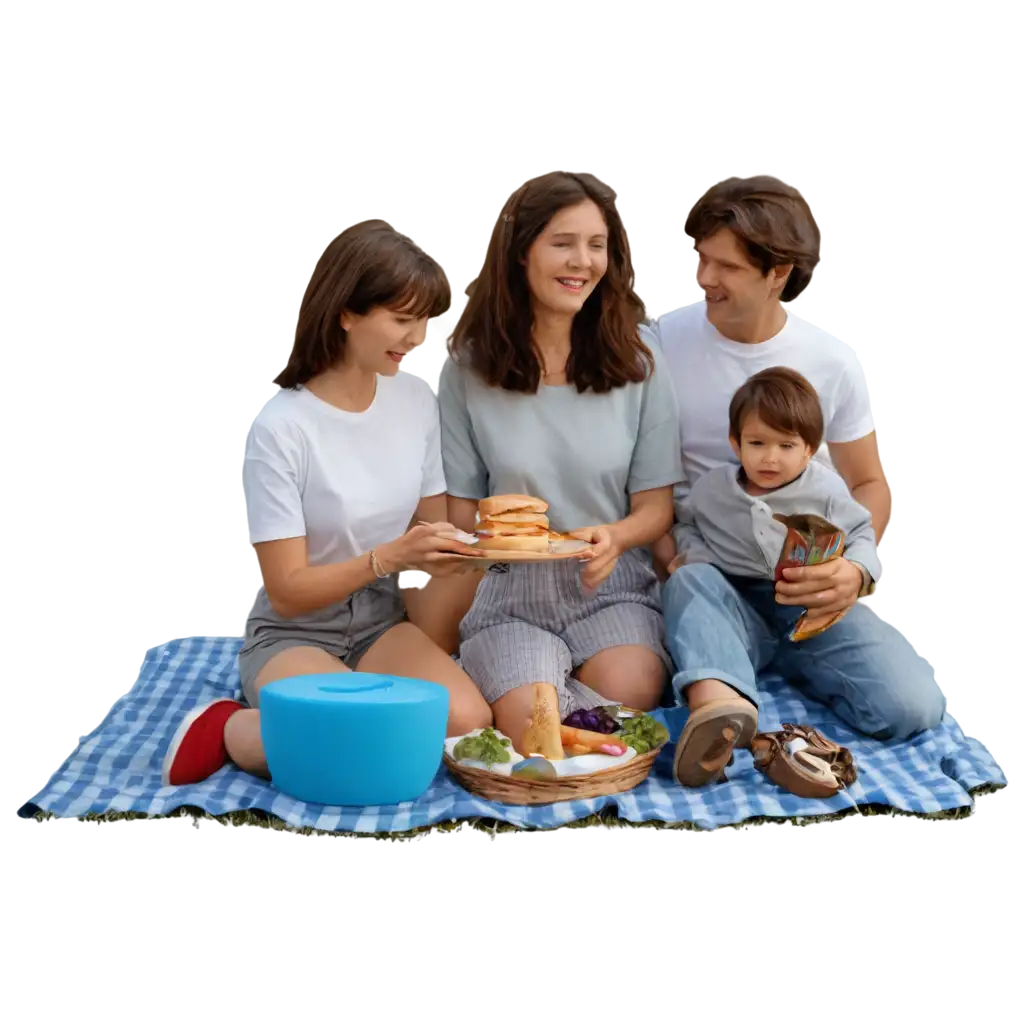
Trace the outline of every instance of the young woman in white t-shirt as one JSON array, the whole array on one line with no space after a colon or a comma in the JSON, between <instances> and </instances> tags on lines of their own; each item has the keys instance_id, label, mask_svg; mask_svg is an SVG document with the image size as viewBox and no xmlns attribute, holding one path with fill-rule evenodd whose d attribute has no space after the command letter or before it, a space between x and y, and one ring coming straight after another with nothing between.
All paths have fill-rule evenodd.
<instances>
[{"instance_id":1,"label":"young woman in white t-shirt","mask_svg":"<svg viewBox=\"0 0 1024 1024\"><path fill-rule=\"evenodd\" d=\"M245 771L267 775L258 711L260 688L279 678L354 670L422 678L444 685L450 694L449 734L460 734L492 723L491 711L473 682L452 660L451 620L431 581L409 610L417 624L410 621L396 574L411 568L438 577L460 574L465 564L452 554L473 552L440 534L449 530L441 455L437 401L426 382L398 370L403 357L424 341L427 320L448 310L451 292L442 268L408 239L377 219L350 227L330 244L318 262L301 304L294 347L287 366L275 381L281 388L256 417L247 439L243 475L251 543L255 546L264 584L249 615L239 661L243 701L220 700L194 710L180 726L164 761L164 782L170 785L199 783L230 760Z\"/></svg>"}]
</instances>

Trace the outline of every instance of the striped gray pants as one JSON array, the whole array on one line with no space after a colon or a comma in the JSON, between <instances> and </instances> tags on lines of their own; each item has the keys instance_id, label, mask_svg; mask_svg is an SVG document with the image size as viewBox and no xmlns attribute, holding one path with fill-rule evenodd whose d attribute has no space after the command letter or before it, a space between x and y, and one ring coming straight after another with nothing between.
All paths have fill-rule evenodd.
<instances>
[{"instance_id":1,"label":"striped gray pants","mask_svg":"<svg viewBox=\"0 0 1024 1024\"><path fill-rule=\"evenodd\" d=\"M460 663L491 705L511 689L537 682L553 683L558 691L562 718L576 710L606 704L610 701L572 677L572 672L602 650L620 645L639 645L656 653L672 673L672 663L666 648L659 584L647 556L633 550L620 557L615 569L595 594L586 595L580 579L581 563L571 560L532 564L512 563L506 572L489 572L481 582L473 605L461 624Z\"/></svg>"}]
</instances>

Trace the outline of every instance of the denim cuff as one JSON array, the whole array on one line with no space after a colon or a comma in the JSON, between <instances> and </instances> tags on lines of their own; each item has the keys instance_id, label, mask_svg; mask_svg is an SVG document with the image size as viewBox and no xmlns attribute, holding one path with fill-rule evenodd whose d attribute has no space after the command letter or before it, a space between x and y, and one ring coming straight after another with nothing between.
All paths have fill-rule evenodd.
<instances>
[{"instance_id":1,"label":"denim cuff","mask_svg":"<svg viewBox=\"0 0 1024 1024\"><path fill-rule=\"evenodd\" d=\"M714 679L724 683L734 689L741 696L749 700L754 706L759 708L758 692L755 684L744 680L715 668L702 668L677 672L673 677L671 684L677 702L681 705L685 704L682 694L683 689L693 683L705 679Z\"/></svg>"}]
</instances>

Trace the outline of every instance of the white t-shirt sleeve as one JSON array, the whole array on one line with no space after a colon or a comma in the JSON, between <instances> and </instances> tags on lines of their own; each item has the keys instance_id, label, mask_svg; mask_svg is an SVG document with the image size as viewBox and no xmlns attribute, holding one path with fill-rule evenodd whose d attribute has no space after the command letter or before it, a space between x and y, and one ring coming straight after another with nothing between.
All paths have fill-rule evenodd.
<instances>
[{"instance_id":1,"label":"white t-shirt sleeve","mask_svg":"<svg viewBox=\"0 0 1024 1024\"><path fill-rule=\"evenodd\" d=\"M447 492L441 450L439 405L436 397L428 390L425 417L426 444L421 491L421 497L430 497Z\"/></svg>"},{"instance_id":2,"label":"white t-shirt sleeve","mask_svg":"<svg viewBox=\"0 0 1024 1024\"><path fill-rule=\"evenodd\" d=\"M866 378L860 363L851 349L848 353L843 373L837 384L834 415L826 431L825 443L846 443L861 439L875 430Z\"/></svg>"},{"instance_id":3,"label":"white t-shirt sleeve","mask_svg":"<svg viewBox=\"0 0 1024 1024\"><path fill-rule=\"evenodd\" d=\"M299 438L275 425L256 420L247 438L243 468L243 479L251 544L306 536L307 531L303 512L300 482L303 454Z\"/></svg>"}]
</instances>

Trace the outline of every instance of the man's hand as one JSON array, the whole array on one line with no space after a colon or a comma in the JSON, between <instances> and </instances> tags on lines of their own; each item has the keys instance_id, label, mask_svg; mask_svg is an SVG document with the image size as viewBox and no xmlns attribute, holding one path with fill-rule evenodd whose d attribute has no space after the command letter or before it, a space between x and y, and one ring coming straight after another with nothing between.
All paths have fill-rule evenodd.
<instances>
[{"instance_id":1,"label":"man's hand","mask_svg":"<svg viewBox=\"0 0 1024 1024\"><path fill-rule=\"evenodd\" d=\"M681 554L677 554L669 563L665 571L667 576L670 576L685 564L685 557Z\"/></svg>"},{"instance_id":2,"label":"man's hand","mask_svg":"<svg viewBox=\"0 0 1024 1024\"><path fill-rule=\"evenodd\" d=\"M569 535L593 544L581 575L584 588L590 591L596 591L600 585L614 570L621 552L610 528L606 526L584 528L573 532Z\"/></svg>"},{"instance_id":3,"label":"man's hand","mask_svg":"<svg viewBox=\"0 0 1024 1024\"><path fill-rule=\"evenodd\" d=\"M840 558L816 565L783 569L784 580L776 583L776 600L779 604L804 607L815 617L848 609L856 603L864 582L863 575L858 567L844 558Z\"/></svg>"}]
</instances>

